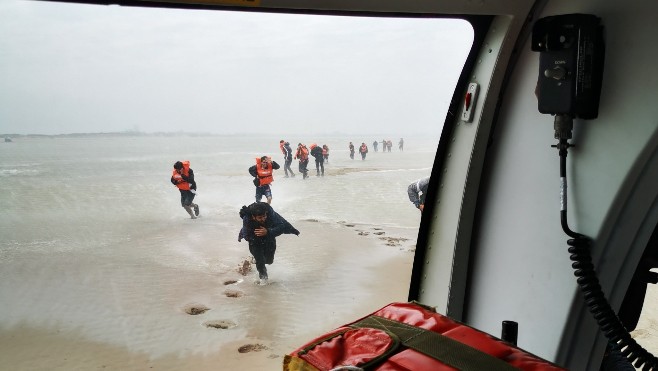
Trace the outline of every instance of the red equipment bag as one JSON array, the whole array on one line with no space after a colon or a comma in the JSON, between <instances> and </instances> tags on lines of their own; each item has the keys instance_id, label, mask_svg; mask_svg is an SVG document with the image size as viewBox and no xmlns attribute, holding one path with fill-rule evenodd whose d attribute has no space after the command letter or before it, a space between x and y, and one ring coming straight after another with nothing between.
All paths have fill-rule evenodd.
<instances>
[{"instance_id":1,"label":"red equipment bag","mask_svg":"<svg viewBox=\"0 0 658 371\"><path fill-rule=\"evenodd\" d=\"M516 370L553 371L565 370L490 335L436 313L433 309L416 303L392 303L377 311L356 321L336 329L313 340L285 356L283 363L283 371L320 371L343 370L388 371L417 371L421 370L444 371L462 370L467 371L495 371Z\"/></svg>"}]
</instances>

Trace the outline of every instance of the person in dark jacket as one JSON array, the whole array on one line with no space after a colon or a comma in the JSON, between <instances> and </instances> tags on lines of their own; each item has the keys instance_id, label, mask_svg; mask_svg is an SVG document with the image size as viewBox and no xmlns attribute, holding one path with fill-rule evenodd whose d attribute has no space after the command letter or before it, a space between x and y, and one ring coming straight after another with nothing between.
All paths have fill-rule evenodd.
<instances>
[{"instance_id":1,"label":"person in dark jacket","mask_svg":"<svg viewBox=\"0 0 658 371\"><path fill-rule=\"evenodd\" d=\"M295 175L292 170L291 168L291 164L293 160L293 152L290 146L290 142L285 142L283 148L282 146L282 150L284 154L284 166L285 176L286 178L291 177L295 177Z\"/></svg>"},{"instance_id":2,"label":"person in dark jacket","mask_svg":"<svg viewBox=\"0 0 658 371\"><path fill-rule=\"evenodd\" d=\"M310 154L315 158L316 172L316 176L324 176L324 157L323 152L321 147L314 143L310 145L311 151L310 149Z\"/></svg>"},{"instance_id":3,"label":"person in dark jacket","mask_svg":"<svg viewBox=\"0 0 658 371\"><path fill-rule=\"evenodd\" d=\"M299 236L300 232L281 216L273 210L269 204L256 202L248 206L243 206L240 211L239 214L243 221L243 225L239 233L238 239L239 243L244 238L249 244L249 250L256 262L256 266L259 276L259 285L266 285L268 282L268 276L266 264L272 264L276 248L276 238L282 234L294 234Z\"/></svg>"},{"instance_id":4,"label":"person in dark jacket","mask_svg":"<svg viewBox=\"0 0 658 371\"><path fill-rule=\"evenodd\" d=\"M265 196L269 205L272 200L272 195L270 185L274 180L273 177L273 170L279 169L280 165L267 156L263 156L256 159L256 165L251 166L248 170L249 172L254 178L253 182L256 187L255 199L257 203Z\"/></svg>"}]
</instances>

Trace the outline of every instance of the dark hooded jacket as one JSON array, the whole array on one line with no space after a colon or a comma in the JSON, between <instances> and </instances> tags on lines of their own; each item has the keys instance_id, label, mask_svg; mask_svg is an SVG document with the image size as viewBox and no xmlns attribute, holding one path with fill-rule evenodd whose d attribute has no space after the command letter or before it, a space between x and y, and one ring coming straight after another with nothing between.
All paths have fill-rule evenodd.
<instances>
[{"instance_id":1,"label":"dark hooded jacket","mask_svg":"<svg viewBox=\"0 0 658 371\"><path fill-rule=\"evenodd\" d=\"M288 142L287 141L284 145L283 150L284 148L284 158L286 162L294 160L293 159L293 151Z\"/></svg>"},{"instance_id":2,"label":"dark hooded jacket","mask_svg":"<svg viewBox=\"0 0 658 371\"><path fill-rule=\"evenodd\" d=\"M274 242L274 239L282 234L294 234L299 236L300 232L281 216L273 210L271 206L267 204L267 217L264 226L268 231L267 235L263 237L259 237L254 234L254 230L261 225L253 219L247 206L242 207L239 213L240 216L243 221L243 225L239 233L238 239L239 243L243 238L251 243L263 243Z\"/></svg>"},{"instance_id":3,"label":"dark hooded jacket","mask_svg":"<svg viewBox=\"0 0 658 371\"><path fill-rule=\"evenodd\" d=\"M321 147L316 145L310 152L313 157L314 157L316 161L323 162L324 160L323 152Z\"/></svg>"}]
</instances>

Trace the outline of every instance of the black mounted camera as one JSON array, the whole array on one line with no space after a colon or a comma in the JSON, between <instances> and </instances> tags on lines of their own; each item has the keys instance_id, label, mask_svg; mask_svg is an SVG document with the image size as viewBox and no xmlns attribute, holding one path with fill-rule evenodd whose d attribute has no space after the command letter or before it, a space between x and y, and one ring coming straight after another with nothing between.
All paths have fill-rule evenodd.
<instances>
[{"instance_id":1,"label":"black mounted camera","mask_svg":"<svg viewBox=\"0 0 658 371\"><path fill-rule=\"evenodd\" d=\"M536 21L533 28L531 50L540 52L539 73L537 91L539 112L548 114L561 115L568 115L573 118L592 119L597 118L599 105L604 56L603 28L600 23L600 18L593 15L581 14L568 14L542 18Z\"/></svg>"}]
</instances>

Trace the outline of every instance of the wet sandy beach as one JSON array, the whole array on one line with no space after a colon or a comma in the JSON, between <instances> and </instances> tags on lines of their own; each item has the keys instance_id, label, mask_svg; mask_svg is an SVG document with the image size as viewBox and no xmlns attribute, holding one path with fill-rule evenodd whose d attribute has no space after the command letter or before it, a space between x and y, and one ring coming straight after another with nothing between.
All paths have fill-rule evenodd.
<instances>
[{"instance_id":1,"label":"wet sandy beach","mask_svg":"<svg viewBox=\"0 0 658 371\"><path fill-rule=\"evenodd\" d=\"M0 332L0 347L3 351L2 370L280 370L283 356L316 336L356 319L394 301L406 301L416 236L414 230L344 223L328 224L309 220L294 223L303 232L300 237L285 235L278 239L278 249L274 264L269 266L270 284L262 287L255 284L255 268L251 265L246 243L236 243L228 229L217 231L226 239L215 241L208 237L197 237L197 250L172 253L166 245L153 252L154 260L147 262L130 262L115 258L76 254L75 260L66 254L36 255L21 258L29 261L14 260L10 266L3 266L5 276L15 280L17 291L25 283L42 288L35 303L34 294L21 296L19 291L12 306L24 310L10 312L11 330ZM658 353L658 289L650 285L642 318L632 337L654 354ZM49 312L43 318L59 318L57 322L31 320L30 310ZM67 260L68 273L62 281L57 270ZM24 270L36 262L45 268L35 273ZM187 263L171 264L183 254ZM128 243L126 249L136 248ZM7 269L15 270L7 276Z\"/></svg>"},{"instance_id":2,"label":"wet sandy beach","mask_svg":"<svg viewBox=\"0 0 658 371\"><path fill-rule=\"evenodd\" d=\"M148 370L233 370L275 370L281 368L283 356L314 337L395 301L406 301L416 235L416 231L345 223L331 225L308 220L294 223L302 232L301 236L285 235L279 238L274 265L269 266L270 284L266 286L255 285L255 266L245 272L245 262L250 260L246 242L238 243L227 229L221 242L197 236L199 248L187 259L200 262L198 266L172 265L167 246L163 245L152 255L161 258L145 262L131 262L116 258L89 255L63 256L31 256L29 266L42 259L44 270L30 274L22 270L20 261L13 261L13 277L18 281L31 280L30 285L42 287L38 303L32 297L16 295L14 307L36 307L49 312L46 317L60 321L35 322L13 310L14 327L0 334L0 346L3 350L3 369L22 370ZM58 260L69 260L67 278L53 283L59 265L65 264ZM126 249L135 247L127 243Z\"/></svg>"}]
</instances>

